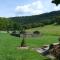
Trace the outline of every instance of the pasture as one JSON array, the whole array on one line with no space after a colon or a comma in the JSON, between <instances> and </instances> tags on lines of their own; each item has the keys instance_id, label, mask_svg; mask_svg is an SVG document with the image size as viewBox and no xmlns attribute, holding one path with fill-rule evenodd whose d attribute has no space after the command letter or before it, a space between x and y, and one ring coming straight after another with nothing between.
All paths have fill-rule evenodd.
<instances>
[{"instance_id":1,"label":"pasture","mask_svg":"<svg viewBox=\"0 0 60 60\"><path fill-rule=\"evenodd\" d=\"M44 60L48 57L45 57L33 50L30 48L35 48L40 47L44 45L58 42L58 38L60 34L60 26L48 25L49 26L35 28L27 30L25 31L30 32L32 32L38 30L42 33L43 33L43 36L39 37L31 37L33 38L29 37L31 38L26 38L25 41L27 46L29 46L29 49L26 50L22 49L17 49L18 46L20 46L22 39L22 38L11 36L10 34L6 33L1 33L0 31L0 60Z\"/></svg>"}]
</instances>

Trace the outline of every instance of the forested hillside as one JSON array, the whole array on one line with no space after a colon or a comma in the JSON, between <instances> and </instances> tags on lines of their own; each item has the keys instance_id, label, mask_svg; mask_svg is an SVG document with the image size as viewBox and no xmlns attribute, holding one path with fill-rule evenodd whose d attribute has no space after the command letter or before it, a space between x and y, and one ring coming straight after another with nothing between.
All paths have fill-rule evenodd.
<instances>
[{"instance_id":1,"label":"forested hillside","mask_svg":"<svg viewBox=\"0 0 60 60\"><path fill-rule=\"evenodd\" d=\"M41 23L39 22L44 23L49 23L47 22L51 23L51 22L55 17L60 16L60 11L53 11L53 12L41 14L41 15L30 16L18 17L13 17L9 18L15 21L18 21L19 23L19 21L23 23L23 24L36 23L38 22Z\"/></svg>"},{"instance_id":2,"label":"forested hillside","mask_svg":"<svg viewBox=\"0 0 60 60\"><path fill-rule=\"evenodd\" d=\"M29 28L33 28L46 25L53 24L60 24L60 11L55 11L51 12L38 15L33 16L29 16L17 17L12 17L6 18L0 17L0 30L8 30L9 29L10 30L17 29L18 31L19 27L23 26L22 27L26 28L25 29Z\"/></svg>"}]
</instances>

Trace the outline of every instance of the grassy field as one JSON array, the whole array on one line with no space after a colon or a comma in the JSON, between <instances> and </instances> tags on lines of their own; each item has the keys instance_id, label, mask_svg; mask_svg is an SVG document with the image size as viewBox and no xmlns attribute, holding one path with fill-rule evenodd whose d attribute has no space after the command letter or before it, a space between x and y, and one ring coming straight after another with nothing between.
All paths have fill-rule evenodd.
<instances>
[{"instance_id":1,"label":"grassy field","mask_svg":"<svg viewBox=\"0 0 60 60\"><path fill-rule=\"evenodd\" d=\"M17 49L18 45L19 47L21 43L21 41L23 39L15 37L10 35L6 33L0 33L0 60L43 60L47 58L43 56L35 51L34 52L31 48L36 47L40 47L46 44L49 44L58 42L58 38L60 34L60 29L59 31L60 27L60 26L56 26L50 25L48 26L43 27L39 28L41 27L27 30L29 32L33 32L34 30L38 30L42 32L44 35L40 37L34 38L35 37L31 38L26 38L26 43L30 48L28 50Z\"/></svg>"},{"instance_id":2,"label":"grassy field","mask_svg":"<svg viewBox=\"0 0 60 60\"><path fill-rule=\"evenodd\" d=\"M42 33L46 35L56 35L56 36L60 35L60 25L47 25L43 27L41 27L33 28L26 31L31 32L36 31L36 30L41 32Z\"/></svg>"}]
</instances>

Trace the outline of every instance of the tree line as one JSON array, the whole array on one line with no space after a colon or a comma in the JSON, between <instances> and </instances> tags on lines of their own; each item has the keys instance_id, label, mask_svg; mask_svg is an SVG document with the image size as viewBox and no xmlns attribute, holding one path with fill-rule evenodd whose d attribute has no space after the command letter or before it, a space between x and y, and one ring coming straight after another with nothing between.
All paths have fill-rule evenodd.
<instances>
[{"instance_id":1,"label":"tree line","mask_svg":"<svg viewBox=\"0 0 60 60\"><path fill-rule=\"evenodd\" d=\"M0 30L21 30L22 28L26 29L38 27L42 27L46 25L52 24L56 23L54 24L59 25L60 23L60 11L53 11L53 12L41 14L40 15L30 16L16 17L10 17L8 18L0 17Z\"/></svg>"}]
</instances>

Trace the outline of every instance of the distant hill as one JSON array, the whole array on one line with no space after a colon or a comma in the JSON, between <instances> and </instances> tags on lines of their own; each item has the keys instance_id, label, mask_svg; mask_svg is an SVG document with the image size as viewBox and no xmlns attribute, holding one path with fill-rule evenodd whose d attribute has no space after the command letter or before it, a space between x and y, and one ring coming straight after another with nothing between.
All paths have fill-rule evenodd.
<instances>
[{"instance_id":1,"label":"distant hill","mask_svg":"<svg viewBox=\"0 0 60 60\"><path fill-rule=\"evenodd\" d=\"M54 11L52 12L46 13L38 15L30 16L18 17L12 17L10 18L11 20L19 22L24 24L37 23L48 23L49 22L50 24L54 17L55 18L56 16L60 16L60 11Z\"/></svg>"},{"instance_id":2,"label":"distant hill","mask_svg":"<svg viewBox=\"0 0 60 60\"><path fill-rule=\"evenodd\" d=\"M9 28L10 29L19 29L20 27L24 27L25 29L29 28L33 28L46 25L52 24L57 23L55 24L60 24L60 11L52 11L52 12L41 14L40 15L28 16L16 17L12 17L6 18L0 17L0 30L5 30Z\"/></svg>"}]
</instances>

